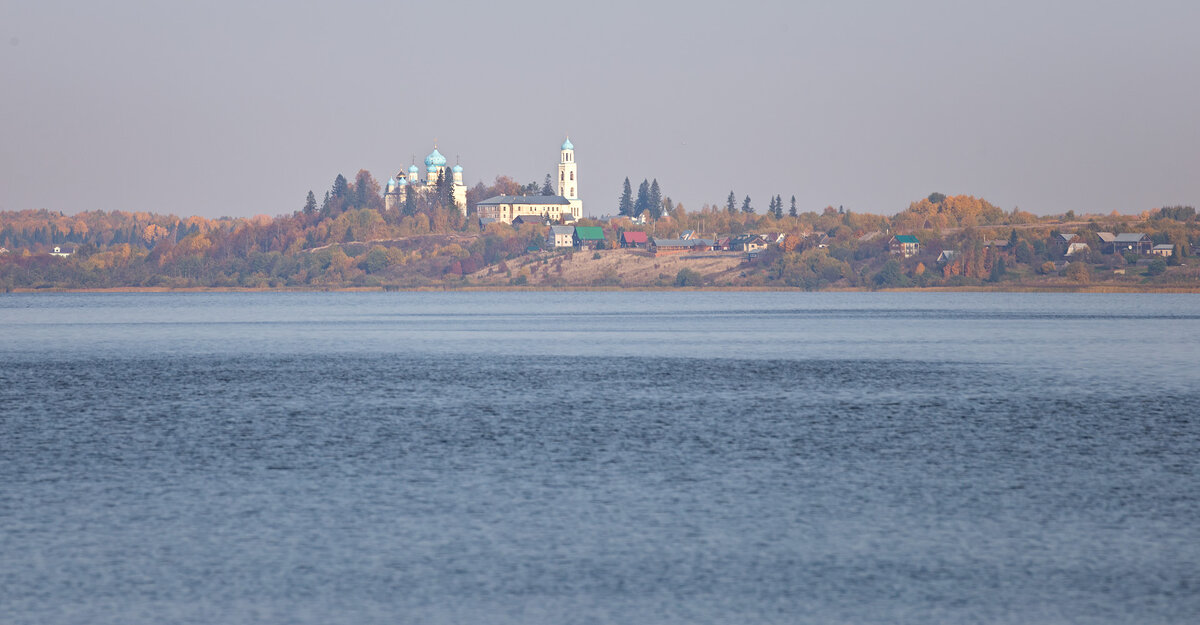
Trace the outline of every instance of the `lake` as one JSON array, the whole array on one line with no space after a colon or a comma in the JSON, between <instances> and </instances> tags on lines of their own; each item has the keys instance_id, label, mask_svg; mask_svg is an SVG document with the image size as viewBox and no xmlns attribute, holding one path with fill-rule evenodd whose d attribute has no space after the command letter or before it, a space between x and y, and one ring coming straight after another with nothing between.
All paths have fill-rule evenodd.
<instances>
[{"instance_id":1,"label":"lake","mask_svg":"<svg viewBox=\"0 0 1200 625\"><path fill-rule=\"evenodd\" d=\"M1195 623L1200 607L1200 295L998 294L994 293L453 292L425 293L0 294L0 622L16 624L300 623Z\"/></svg>"}]
</instances>

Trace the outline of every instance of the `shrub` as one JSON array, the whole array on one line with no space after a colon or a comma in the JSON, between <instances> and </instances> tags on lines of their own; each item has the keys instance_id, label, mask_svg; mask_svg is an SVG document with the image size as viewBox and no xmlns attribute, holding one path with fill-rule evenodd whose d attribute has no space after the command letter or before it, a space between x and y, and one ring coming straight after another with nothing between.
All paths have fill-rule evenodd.
<instances>
[{"instance_id":1,"label":"shrub","mask_svg":"<svg viewBox=\"0 0 1200 625\"><path fill-rule=\"evenodd\" d=\"M676 276L674 281L674 285L679 287L694 286L701 286L703 282L702 276L697 272L688 268L684 268L679 271Z\"/></svg>"},{"instance_id":2,"label":"shrub","mask_svg":"<svg viewBox=\"0 0 1200 625\"><path fill-rule=\"evenodd\" d=\"M909 280L901 270L899 263L895 260L889 260L883 267L874 277L874 282L877 287L885 288L894 287L904 287L909 286Z\"/></svg>"},{"instance_id":3,"label":"shrub","mask_svg":"<svg viewBox=\"0 0 1200 625\"><path fill-rule=\"evenodd\" d=\"M1065 271L1066 277L1083 284L1090 282L1090 270L1086 264L1078 262L1069 264Z\"/></svg>"}]
</instances>

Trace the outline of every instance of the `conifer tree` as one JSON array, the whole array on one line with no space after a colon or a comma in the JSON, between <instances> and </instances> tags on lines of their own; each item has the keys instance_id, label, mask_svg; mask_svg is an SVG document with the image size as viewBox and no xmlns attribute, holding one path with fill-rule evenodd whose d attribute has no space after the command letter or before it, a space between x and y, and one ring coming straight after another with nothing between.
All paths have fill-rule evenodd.
<instances>
[{"instance_id":1,"label":"conifer tree","mask_svg":"<svg viewBox=\"0 0 1200 625\"><path fill-rule=\"evenodd\" d=\"M789 213L790 217L798 217L798 214L795 195L794 194L791 198Z\"/></svg>"},{"instance_id":2,"label":"conifer tree","mask_svg":"<svg viewBox=\"0 0 1200 625\"><path fill-rule=\"evenodd\" d=\"M782 219L783 213L783 204L781 196L777 194L774 199L775 206L774 209L774 215L776 219Z\"/></svg>"},{"instance_id":3,"label":"conifer tree","mask_svg":"<svg viewBox=\"0 0 1200 625\"><path fill-rule=\"evenodd\" d=\"M623 190L619 200L619 207L618 214L624 216L632 216L634 208L631 185L628 176L624 181Z\"/></svg>"},{"instance_id":4,"label":"conifer tree","mask_svg":"<svg viewBox=\"0 0 1200 625\"><path fill-rule=\"evenodd\" d=\"M639 187L634 205L634 216L639 216L649 209L649 183L645 178Z\"/></svg>"},{"instance_id":5,"label":"conifer tree","mask_svg":"<svg viewBox=\"0 0 1200 625\"><path fill-rule=\"evenodd\" d=\"M744 199L741 209L742 213L747 214L754 214L755 211L752 205L750 196L746 195Z\"/></svg>"},{"instance_id":6,"label":"conifer tree","mask_svg":"<svg viewBox=\"0 0 1200 625\"><path fill-rule=\"evenodd\" d=\"M648 208L651 214L652 218L657 220L661 217L662 209L662 198L660 186L655 178L650 186L648 197Z\"/></svg>"},{"instance_id":7,"label":"conifer tree","mask_svg":"<svg viewBox=\"0 0 1200 625\"><path fill-rule=\"evenodd\" d=\"M346 178L342 175L338 174L333 184L332 191L332 197L336 199L342 199L348 194L348 183Z\"/></svg>"},{"instance_id":8,"label":"conifer tree","mask_svg":"<svg viewBox=\"0 0 1200 625\"><path fill-rule=\"evenodd\" d=\"M551 196L555 195L555 188L553 184L553 180L552 175L548 173L545 178L541 191L541 196Z\"/></svg>"},{"instance_id":9,"label":"conifer tree","mask_svg":"<svg viewBox=\"0 0 1200 625\"><path fill-rule=\"evenodd\" d=\"M412 216L416 215L417 211L416 193L412 186L407 186L405 192L405 201L403 211L403 216Z\"/></svg>"},{"instance_id":10,"label":"conifer tree","mask_svg":"<svg viewBox=\"0 0 1200 625\"><path fill-rule=\"evenodd\" d=\"M323 218L327 217L331 214L332 210L332 201L330 192L326 191L324 195L324 199L322 205L320 209L320 216Z\"/></svg>"},{"instance_id":11,"label":"conifer tree","mask_svg":"<svg viewBox=\"0 0 1200 625\"><path fill-rule=\"evenodd\" d=\"M736 200L734 192L731 190L727 199L726 207L728 214L732 215L737 213Z\"/></svg>"},{"instance_id":12,"label":"conifer tree","mask_svg":"<svg viewBox=\"0 0 1200 625\"><path fill-rule=\"evenodd\" d=\"M312 190L309 190L307 195L305 204L302 212L306 215L312 215L316 212L317 208L315 196Z\"/></svg>"}]
</instances>

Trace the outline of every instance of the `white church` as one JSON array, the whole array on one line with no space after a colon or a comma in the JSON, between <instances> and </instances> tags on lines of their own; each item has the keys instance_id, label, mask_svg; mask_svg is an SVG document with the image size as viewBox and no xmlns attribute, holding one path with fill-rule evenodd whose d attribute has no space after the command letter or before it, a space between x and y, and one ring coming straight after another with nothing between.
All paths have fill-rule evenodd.
<instances>
[{"instance_id":1,"label":"white church","mask_svg":"<svg viewBox=\"0 0 1200 625\"><path fill-rule=\"evenodd\" d=\"M561 221L564 215L568 215L577 220L582 217L583 204L579 196L578 178L573 145L568 137L561 146L558 168L559 178L557 187L558 195L548 196L496 196L480 202L475 206L480 219L493 219L507 223L520 216L544 217L553 221Z\"/></svg>"},{"instance_id":2,"label":"white church","mask_svg":"<svg viewBox=\"0 0 1200 625\"><path fill-rule=\"evenodd\" d=\"M414 162L406 172L402 170L388 180L384 198L386 211L396 210L404 205L408 192L422 195L434 193L438 182L447 172L447 159L440 153L436 145L433 150L425 159L426 173L425 181L421 181L419 168ZM463 168L458 164L449 169L452 176L452 187L453 199L459 210L465 214L466 208L466 187L463 182Z\"/></svg>"}]
</instances>

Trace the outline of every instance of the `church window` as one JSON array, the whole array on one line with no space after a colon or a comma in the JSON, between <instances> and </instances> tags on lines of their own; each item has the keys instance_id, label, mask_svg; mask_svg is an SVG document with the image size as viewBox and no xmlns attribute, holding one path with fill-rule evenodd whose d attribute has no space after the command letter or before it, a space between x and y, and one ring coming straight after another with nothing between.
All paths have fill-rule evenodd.
<instances>
[{"instance_id":1,"label":"church window","mask_svg":"<svg viewBox=\"0 0 1200 625\"><path fill-rule=\"evenodd\" d=\"M563 174L564 176L563 172L560 172L560 182L563 178Z\"/></svg>"},{"instance_id":2,"label":"church window","mask_svg":"<svg viewBox=\"0 0 1200 625\"><path fill-rule=\"evenodd\" d=\"M573 172L571 172L570 178L573 182L575 178L575 173Z\"/></svg>"},{"instance_id":3,"label":"church window","mask_svg":"<svg viewBox=\"0 0 1200 625\"><path fill-rule=\"evenodd\" d=\"M570 192L573 197L575 195L575 191L574 187L571 187Z\"/></svg>"}]
</instances>

